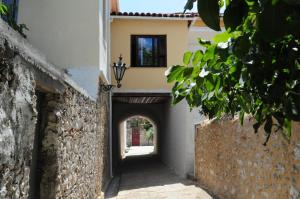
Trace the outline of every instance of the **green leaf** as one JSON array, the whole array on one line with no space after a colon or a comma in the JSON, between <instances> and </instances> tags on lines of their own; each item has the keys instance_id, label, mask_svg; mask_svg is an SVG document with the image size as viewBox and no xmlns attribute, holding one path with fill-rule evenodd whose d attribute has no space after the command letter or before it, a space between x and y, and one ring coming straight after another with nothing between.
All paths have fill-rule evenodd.
<instances>
[{"instance_id":1,"label":"green leaf","mask_svg":"<svg viewBox=\"0 0 300 199\"><path fill-rule=\"evenodd\" d=\"M200 38L198 38L198 41L200 45L207 48L208 47L211 45L211 41L208 41L204 39Z\"/></svg>"},{"instance_id":2,"label":"green leaf","mask_svg":"<svg viewBox=\"0 0 300 199\"><path fill-rule=\"evenodd\" d=\"M219 8L219 4L218 0L198 0L198 11L199 15L207 26L211 28L216 31L220 31L221 30L220 27Z\"/></svg>"},{"instance_id":3,"label":"green leaf","mask_svg":"<svg viewBox=\"0 0 300 199\"><path fill-rule=\"evenodd\" d=\"M186 79L190 78L190 77L192 74L194 70L192 67L185 67L182 73L184 79Z\"/></svg>"},{"instance_id":4,"label":"green leaf","mask_svg":"<svg viewBox=\"0 0 300 199\"><path fill-rule=\"evenodd\" d=\"M213 91L215 87L215 83L211 75L207 75L209 76L205 79L204 84L205 87L208 92L212 92Z\"/></svg>"},{"instance_id":5,"label":"green leaf","mask_svg":"<svg viewBox=\"0 0 300 199\"><path fill-rule=\"evenodd\" d=\"M167 79L168 83L172 82L179 79L181 77L182 73L186 67L181 66L177 65L171 67L165 72L165 76L167 76Z\"/></svg>"},{"instance_id":6,"label":"green leaf","mask_svg":"<svg viewBox=\"0 0 300 199\"><path fill-rule=\"evenodd\" d=\"M214 90L215 92L216 97L219 93L221 85L221 79L222 78L218 77L216 79L216 84L214 89L216 90Z\"/></svg>"},{"instance_id":7,"label":"green leaf","mask_svg":"<svg viewBox=\"0 0 300 199\"><path fill-rule=\"evenodd\" d=\"M224 17L223 17L226 30L230 31L234 31L238 26L242 24L244 17L246 17L248 12L248 6L245 1L233 0L227 7L224 13Z\"/></svg>"},{"instance_id":8,"label":"green leaf","mask_svg":"<svg viewBox=\"0 0 300 199\"><path fill-rule=\"evenodd\" d=\"M210 100L215 94L215 92L213 91L208 94L208 98L206 99Z\"/></svg>"},{"instance_id":9,"label":"green leaf","mask_svg":"<svg viewBox=\"0 0 300 199\"><path fill-rule=\"evenodd\" d=\"M238 100L239 98L239 103L241 107L244 112L249 113L249 109L247 105L247 103L244 97L242 96L243 95L239 96Z\"/></svg>"},{"instance_id":10,"label":"green leaf","mask_svg":"<svg viewBox=\"0 0 300 199\"><path fill-rule=\"evenodd\" d=\"M6 14L8 10L7 6L5 4L1 3L0 4L0 14Z\"/></svg>"},{"instance_id":11,"label":"green leaf","mask_svg":"<svg viewBox=\"0 0 300 199\"><path fill-rule=\"evenodd\" d=\"M292 124L291 120L290 120L286 118L284 120L283 128L284 126L283 131L283 133L289 138L291 137L292 131Z\"/></svg>"},{"instance_id":12,"label":"green leaf","mask_svg":"<svg viewBox=\"0 0 300 199\"><path fill-rule=\"evenodd\" d=\"M232 74L236 72L237 70L237 66L233 65L231 66L230 66L229 70L229 74Z\"/></svg>"},{"instance_id":13,"label":"green leaf","mask_svg":"<svg viewBox=\"0 0 300 199\"><path fill-rule=\"evenodd\" d=\"M185 53L183 57L183 62L185 65L189 65L191 58L193 54L193 53L189 51Z\"/></svg>"},{"instance_id":14,"label":"green leaf","mask_svg":"<svg viewBox=\"0 0 300 199\"><path fill-rule=\"evenodd\" d=\"M208 47L205 52L203 56L203 61L205 61L205 62L209 60L211 60L215 58L215 53L216 45L212 45Z\"/></svg>"},{"instance_id":15,"label":"green leaf","mask_svg":"<svg viewBox=\"0 0 300 199\"><path fill-rule=\"evenodd\" d=\"M247 5L250 6L254 6L257 1L255 0L246 0Z\"/></svg>"},{"instance_id":16,"label":"green leaf","mask_svg":"<svg viewBox=\"0 0 300 199\"><path fill-rule=\"evenodd\" d=\"M177 104L185 98L185 96L179 95L177 97L173 97L172 101L172 105L173 103L174 105Z\"/></svg>"},{"instance_id":17,"label":"green leaf","mask_svg":"<svg viewBox=\"0 0 300 199\"><path fill-rule=\"evenodd\" d=\"M196 67L192 67L193 71L191 75L191 78L196 78L196 80L199 76L201 69L201 67L199 66L194 66Z\"/></svg>"},{"instance_id":18,"label":"green leaf","mask_svg":"<svg viewBox=\"0 0 300 199\"><path fill-rule=\"evenodd\" d=\"M198 64L201 60L203 56L203 52L200 50L199 50L195 52L194 55L192 62L193 66L199 65Z\"/></svg>"},{"instance_id":19,"label":"green leaf","mask_svg":"<svg viewBox=\"0 0 300 199\"><path fill-rule=\"evenodd\" d=\"M225 32L215 35L216 36L212 39L215 43L224 42L228 41L228 40L231 36L226 30Z\"/></svg>"},{"instance_id":20,"label":"green leaf","mask_svg":"<svg viewBox=\"0 0 300 199\"><path fill-rule=\"evenodd\" d=\"M234 45L234 53L238 56L236 57L242 58L247 55L251 46L249 39L249 37L245 35L244 36L238 37L235 42Z\"/></svg>"},{"instance_id":21,"label":"green leaf","mask_svg":"<svg viewBox=\"0 0 300 199\"><path fill-rule=\"evenodd\" d=\"M244 123L244 117L245 113L242 109L239 113L239 117L241 125L245 124Z\"/></svg>"},{"instance_id":22,"label":"green leaf","mask_svg":"<svg viewBox=\"0 0 300 199\"><path fill-rule=\"evenodd\" d=\"M196 2L196 0L187 0L187 2L184 8L184 12L185 14L186 10L192 10L193 8L194 2Z\"/></svg>"},{"instance_id":23,"label":"green leaf","mask_svg":"<svg viewBox=\"0 0 300 199\"><path fill-rule=\"evenodd\" d=\"M270 2L264 6L264 11L257 15L257 28L260 35L264 40L268 42L273 41L281 37L287 33L288 27L287 29L288 24L287 21L288 13L290 12L288 7L286 4L280 3L273 5Z\"/></svg>"},{"instance_id":24,"label":"green leaf","mask_svg":"<svg viewBox=\"0 0 300 199\"><path fill-rule=\"evenodd\" d=\"M225 4L225 0L219 0L219 7L222 8Z\"/></svg>"}]
</instances>

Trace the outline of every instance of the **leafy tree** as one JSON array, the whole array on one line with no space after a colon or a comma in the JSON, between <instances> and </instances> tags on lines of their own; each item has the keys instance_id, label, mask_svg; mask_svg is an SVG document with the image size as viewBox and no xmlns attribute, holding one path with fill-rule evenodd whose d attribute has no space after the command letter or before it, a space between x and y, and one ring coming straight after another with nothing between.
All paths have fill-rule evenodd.
<instances>
[{"instance_id":1,"label":"leafy tree","mask_svg":"<svg viewBox=\"0 0 300 199\"><path fill-rule=\"evenodd\" d=\"M291 121L300 121L300 0L198 0L188 0L184 10L191 10L196 2L200 16L207 26L217 31L221 31L219 12L220 8L225 2L226 6L223 18L225 26L225 31L215 36L212 41L205 41L199 38L199 44L205 49L194 52L185 52L182 65L172 66L166 73L168 82L175 82L173 89L173 104L185 99L191 108L201 107L201 112L211 118L220 117L224 114L239 114L242 124L246 113L251 115L258 121L253 125L256 132L260 126L264 125L264 129L267 135L266 144L271 134L273 125L284 132L288 139L291 135Z\"/></svg>"}]
</instances>

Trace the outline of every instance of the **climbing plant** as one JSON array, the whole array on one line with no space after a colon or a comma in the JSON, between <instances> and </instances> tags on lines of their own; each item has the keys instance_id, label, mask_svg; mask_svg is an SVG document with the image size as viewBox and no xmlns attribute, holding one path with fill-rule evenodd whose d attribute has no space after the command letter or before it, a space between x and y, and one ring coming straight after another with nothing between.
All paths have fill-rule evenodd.
<instances>
[{"instance_id":1,"label":"climbing plant","mask_svg":"<svg viewBox=\"0 0 300 199\"><path fill-rule=\"evenodd\" d=\"M5 14L7 13L7 9L6 5L1 2L0 3L0 14L4 15Z\"/></svg>"},{"instance_id":2,"label":"climbing plant","mask_svg":"<svg viewBox=\"0 0 300 199\"><path fill-rule=\"evenodd\" d=\"M183 57L183 64L171 67L166 73L168 82L175 82L172 90L173 96L173 104L185 99L191 108L201 107L201 112L211 118L219 118L224 114L239 114L242 124L246 113L251 115L257 120L253 127L257 131L262 124L267 135L266 144L269 139L274 125L279 129L283 129L284 134L289 138L291 134L291 121L300 121L300 0L188 0L184 10L191 10L196 2L199 14L207 26L217 31L221 31L219 11L225 2L226 6L223 18L225 26L225 30L216 36L210 41L199 39L199 44L202 48L194 52L186 52Z\"/></svg>"},{"instance_id":3,"label":"climbing plant","mask_svg":"<svg viewBox=\"0 0 300 199\"><path fill-rule=\"evenodd\" d=\"M12 4L8 5L4 4L5 3L0 2L0 14L2 17L8 24L10 26L15 30L21 34L25 39L26 37L25 30L29 30L26 24L18 24L16 20L16 11L18 6L17 5L16 0L14 0Z\"/></svg>"}]
</instances>

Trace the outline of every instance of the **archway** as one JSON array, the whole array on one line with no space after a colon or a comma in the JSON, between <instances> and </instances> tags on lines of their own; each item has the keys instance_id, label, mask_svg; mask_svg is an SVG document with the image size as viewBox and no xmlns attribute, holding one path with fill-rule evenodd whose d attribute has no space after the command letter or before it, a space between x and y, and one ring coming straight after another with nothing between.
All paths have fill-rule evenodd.
<instances>
[{"instance_id":1,"label":"archway","mask_svg":"<svg viewBox=\"0 0 300 199\"><path fill-rule=\"evenodd\" d=\"M140 115L136 115L128 118L121 122L119 127L120 147L120 152L122 159L133 156L142 156L157 155L157 127L154 121L146 117Z\"/></svg>"},{"instance_id":2,"label":"archway","mask_svg":"<svg viewBox=\"0 0 300 199\"><path fill-rule=\"evenodd\" d=\"M129 118L136 116L140 116L146 118L154 124L156 128L156 148L155 146L156 155L159 159L160 155L160 144L162 132L166 131L165 130L165 103L145 104L139 104L123 103L116 100L113 101L112 122L112 159L113 173L119 172L121 168L120 167L123 161L122 157L125 155L122 155L121 143L123 139L120 135L121 130L125 127L120 125Z\"/></svg>"}]
</instances>

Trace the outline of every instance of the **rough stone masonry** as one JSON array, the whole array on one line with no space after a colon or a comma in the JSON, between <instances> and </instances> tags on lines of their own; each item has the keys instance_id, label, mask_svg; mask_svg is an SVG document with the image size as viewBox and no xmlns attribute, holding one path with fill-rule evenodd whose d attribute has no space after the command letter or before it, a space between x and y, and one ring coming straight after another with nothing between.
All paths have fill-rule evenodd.
<instances>
[{"instance_id":1,"label":"rough stone masonry","mask_svg":"<svg viewBox=\"0 0 300 199\"><path fill-rule=\"evenodd\" d=\"M43 199L52 198L76 199L81 198L103 198L102 187L104 183L103 171L107 170L107 163L104 158L107 153L107 147L104 143L107 138L109 99L106 93L100 93L98 101L91 99L80 89L72 84L70 80L64 81L56 75L48 64L45 70L41 70L42 66L35 63L48 63L40 57L30 57L29 55L34 49L23 40L13 34L13 39L7 38L6 30L1 29L0 34L0 199L24 199L37 194ZM38 92L43 94L41 106L38 106ZM32 193L33 182L38 183L34 190L39 193ZM47 85L47 81L41 82L47 78L51 79L51 85ZM34 159L33 150L38 149L37 153L38 157ZM19 44L23 46L27 51L20 51ZM37 170L32 170L35 163ZM0 24L4 29L6 25ZM55 85L61 85L57 89ZM53 89L43 89L49 87Z\"/></svg>"},{"instance_id":2,"label":"rough stone masonry","mask_svg":"<svg viewBox=\"0 0 300 199\"><path fill-rule=\"evenodd\" d=\"M48 118L42 141L41 161L42 163L41 198L45 199L49 198L96 198L101 195L102 176L103 166L103 139L104 133L100 134L100 125L98 125L98 121L102 120L101 123L106 123L106 117L100 117L96 103L89 100L72 89L67 89L62 95L54 94L47 94L46 98L47 118Z\"/></svg>"},{"instance_id":3,"label":"rough stone masonry","mask_svg":"<svg viewBox=\"0 0 300 199\"><path fill-rule=\"evenodd\" d=\"M300 124L296 122L293 126L293 135L290 141L284 138L280 131L273 133L267 146L263 146L265 139L264 131L262 127L256 135L253 129L254 120L249 118L245 121L242 127L238 119L232 119L216 120L208 122L204 122L197 127L196 138L196 148L195 173L197 181L203 186L223 199L300 199Z\"/></svg>"},{"instance_id":4,"label":"rough stone masonry","mask_svg":"<svg viewBox=\"0 0 300 199\"><path fill-rule=\"evenodd\" d=\"M33 79L33 74L25 65L21 66L21 61L20 57L14 57L14 52L0 48L1 63L0 70L0 198L27 198L28 195L31 153L33 147L35 127L37 114L36 110L35 85Z\"/></svg>"}]
</instances>

